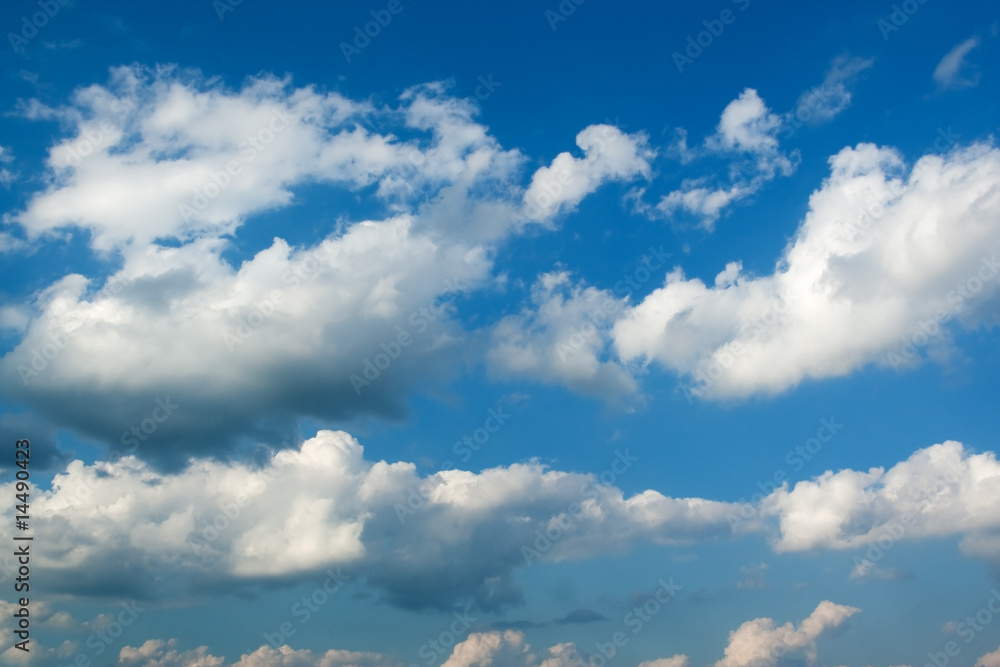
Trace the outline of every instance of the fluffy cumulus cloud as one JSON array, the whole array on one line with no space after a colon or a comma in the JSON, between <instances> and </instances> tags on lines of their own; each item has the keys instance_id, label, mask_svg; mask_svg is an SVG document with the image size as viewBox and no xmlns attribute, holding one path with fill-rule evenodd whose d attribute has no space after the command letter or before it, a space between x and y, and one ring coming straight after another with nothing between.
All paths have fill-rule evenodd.
<instances>
[{"instance_id":1,"label":"fluffy cumulus cloud","mask_svg":"<svg viewBox=\"0 0 1000 667\"><path fill-rule=\"evenodd\" d=\"M686 133L682 130L675 148L684 162L708 155L722 155L734 160L730 168L730 183L726 185L714 183L703 177L685 179L679 188L663 196L655 208L658 213L671 217L682 211L699 218L702 224L710 230L726 207L753 194L779 173L787 175L795 170L798 158L796 154L786 155L779 149L778 133L783 123L782 117L769 109L756 90L747 88L723 110L715 133L705 139L704 146L696 149L688 149L686 142Z\"/></svg>"},{"instance_id":2,"label":"fluffy cumulus cloud","mask_svg":"<svg viewBox=\"0 0 1000 667\"><path fill-rule=\"evenodd\" d=\"M190 650L180 650L176 639L166 640L149 640L137 647L127 646L120 650L116 667L401 667L402 663L382 654L331 649L321 654L307 649L297 650L284 646L276 649L269 646L263 646L253 652L243 655L235 662L226 661L224 657L212 655L205 646Z\"/></svg>"},{"instance_id":3,"label":"fluffy cumulus cloud","mask_svg":"<svg viewBox=\"0 0 1000 667\"><path fill-rule=\"evenodd\" d=\"M55 421L121 447L141 445L143 457L183 459L206 446L221 450L235 432L275 433L295 414L327 418L345 417L361 411L398 415L400 392L421 377L431 379L448 368L450 348L462 337L448 318L457 294L477 283L489 269L483 250L474 246L444 248L414 234L412 218L402 217L356 227L311 249L293 248L279 238L236 271L220 258L221 242L196 242L180 248L150 248L143 254L141 265L130 264L115 277L114 289L91 294L83 276L68 276L37 296L38 316L20 344L0 362L12 395ZM67 400L83 391L108 408L93 412L88 402ZM397 262L395 271L382 271L386 262ZM148 419L144 432L134 431Z\"/></svg>"},{"instance_id":4,"label":"fluffy cumulus cloud","mask_svg":"<svg viewBox=\"0 0 1000 667\"><path fill-rule=\"evenodd\" d=\"M534 650L525 640L524 634L518 631L509 630L502 632L473 633L464 641L456 645L450 657L443 663L442 667L490 667L496 665L507 667L587 667L595 662L589 657L582 654L572 642L558 644L543 650ZM638 667L688 667L687 656L679 655L669 658L643 662Z\"/></svg>"},{"instance_id":5,"label":"fluffy cumulus cloud","mask_svg":"<svg viewBox=\"0 0 1000 667\"><path fill-rule=\"evenodd\" d=\"M651 489L629 497L592 475L551 470L531 462L473 472L447 469L421 478L410 462L366 461L361 444L344 432L322 431L298 448L279 451L263 466L198 459L178 473L159 472L132 456L88 466L74 460L33 503L37 536L50 546L32 562L54 591L83 595L110 595L152 600L204 590L235 591L264 583L329 582L331 587L364 581L390 603L406 608L449 609L461 600L486 609L500 609L522 601L513 571L543 562L583 559L619 552L640 543L683 544L733 536L732 521L743 514L744 506L699 498L671 498ZM991 558L985 547L1000 536L1000 466L992 453L973 454L956 442L924 448L888 470L826 472L812 480L777 489L760 504L761 521L749 522L741 533L773 530L775 551L859 548L888 535L892 542L948 535L962 535L962 550L970 556ZM763 566L744 570L749 587L762 585ZM635 457L623 449L616 469L627 469Z\"/></svg>"},{"instance_id":6,"label":"fluffy cumulus cloud","mask_svg":"<svg viewBox=\"0 0 1000 667\"><path fill-rule=\"evenodd\" d=\"M403 92L396 106L378 106L262 75L235 91L176 68L118 68L107 85L82 88L64 108L25 102L21 112L34 119L61 122L68 137L50 147L48 184L4 221L23 235L10 241L25 244L84 231L97 254L122 261L110 276L67 275L5 311L5 319L20 332L20 343L0 361L8 396L50 420L105 442L142 443L141 455L178 467L190 454L232 448L241 436L289 435L297 418L339 419L365 413L397 417L417 381L432 383L455 368L453 349L465 336L453 320L455 305L463 295L491 284L492 257L498 246L529 224L550 225L552 216L573 206L604 182L647 175L645 140L604 125L585 128L577 138L585 157L562 154L535 174L526 190L519 185L524 160L517 150L504 150L475 119L474 104L449 96L443 84L427 84ZM367 210L329 222L317 244L298 247L279 237L250 252L238 267L225 258L246 221L256 215L282 216L295 203L296 187L314 184L366 196ZM180 406L165 419L157 412L156 434L127 432L149 419L159 400ZM109 409L98 411L72 397L82 392Z\"/></svg>"},{"instance_id":7,"label":"fluffy cumulus cloud","mask_svg":"<svg viewBox=\"0 0 1000 667\"><path fill-rule=\"evenodd\" d=\"M127 645L119 649L114 667L403 667L407 662L394 655L332 648L324 651L265 645L234 658L213 654L211 647L184 648L178 640L149 639L136 646ZM824 601L797 627L791 622L778 626L771 618L760 618L745 622L729 634L723 658L716 663L717 667L759 667L766 664L784 664L785 659L803 655L812 665L817 657L816 641L829 631L842 625L860 609ZM557 643L546 648L537 648L529 644L524 633L517 630L470 632L463 641L456 643L441 667L585 667L594 664L594 657L581 650L572 642ZM73 657L77 644L68 642L57 650L36 650L30 664L40 667L53 667ZM685 654L643 661L636 667L689 667L691 663ZM994 667L993 654L981 657L977 667ZM43 605L37 608L50 622L53 617ZM21 664L12 654L10 664ZM89 631L89 624L83 624L82 631ZM0 611L7 604L0 601Z\"/></svg>"},{"instance_id":8,"label":"fluffy cumulus cloud","mask_svg":"<svg viewBox=\"0 0 1000 667\"><path fill-rule=\"evenodd\" d=\"M789 657L804 655L809 664L815 664L817 657L816 640L827 630L841 625L854 614L861 612L858 608L836 604L829 601L822 601L813 612L796 627L790 622L778 627L772 618L760 618L745 622L737 629L730 633L728 645L725 650L724 658L715 663L716 667L763 667L767 665L781 664Z\"/></svg>"},{"instance_id":9,"label":"fluffy cumulus cloud","mask_svg":"<svg viewBox=\"0 0 1000 667\"><path fill-rule=\"evenodd\" d=\"M687 277L679 266L667 271L663 284L633 305L617 291L572 284L565 271L543 276L533 293L533 307L507 320L494 332L492 362L508 371L586 391L602 388L610 395L631 387L625 375L636 377L639 370L653 362L680 375L688 399L723 399L784 392L805 380L842 376L871 363L902 372L928 356L941 359L948 355L953 330L995 325L1000 281L1000 192L993 186L1000 177L1000 150L988 144L974 144L943 155L927 155L910 168L895 150L862 143L830 157L831 174L811 196L807 215L769 276L747 274L738 260L727 263L711 283ZM750 130L728 130L734 144L767 142Z\"/></svg>"},{"instance_id":10,"label":"fluffy cumulus cloud","mask_svg":"<svg viewBox=\"0 0 1000 667\"><path fill-rule=\"evenodd\" d=\"M126 646L119 651L118 667L222 667L224 659L208 653L208 648L203 646L192 650L180 651L176 648L178 643L175 638L169 641L155 640L148 640L138 647Z\"/></svg>"},{"instance_id":11,"label":"fluffy cumulus cloud","mask_svg":"<svg viewBox=\"0 0 1000 667\"><path fill-rule=\"evenodd\" d=\"M196 460L179 473L159 473L133 456L87 466L76 460L54 479L52 489L33 498L34 530L49 546L31 562L54 590L83 595L135 596L145 600L201 589L230 590L259 583L364 579L390 602L406 608L435 607L447 609L457 600L471 598L483 608L499 608L522 600L511 572L541 562L583 558L623 550L640 541L682 543L729 534L728 514L739 511L739 506L693 498L671 498L651 490L628 497L590 475L549 470L535 462L473 472L451 469L420 478L413 464L365 461L362 446L345 432L322 431L299 448L280 451L264 466ZM623 450L616 469L626 470L635 457Z\"/></svg>"},{"instance_id":12,"label":"fluffy cumulus cloud","mask_svg":"<svg viewBox=\"0 0 1000 667\"><path fill-rule=\"evenodd\" d=\"M606 291L574 284L568 272L559 271L541 275L531 290L531 305L518 314L505 317L491 328L487 364L495 375L528 377L545 382L559 383L579 392L607 396L634 395L639 387L632 374L619 364L611 353L608 337L610 327L625 306L625 302Z\"/></svg>"},{"instance_id":13,"label":"fluffy cumulus cloud","mask_svg":"<svg viewBox=\"0 0 1000 667\"><path fill-rule=\"evenodd\" d=\"M68 137L50 148L48 184L4 220L28 242L84 230L95 251L121 258L121 266L99 277L68 274L1 313L20 341L0 361L5 395L41 418L178 470L191 455L227 453L251 440L295 440L297 419L346 419L363 413L398 418L418 384L433 385L458 371L457 347L473 338L454 317L465 297L495 284L493 258L500 245L532 224L544 226L607 181L647 178L652 154L644 138L601 124L584 129L577 138L583 156L562 153L521 187L523 155L501 147L475 119L476 107L435 83L409 89L394 106L378 106L268 77L253 78L241 90L229 90L185 71L120 68L106 85L81 88L64 108L25 102L24 115L61 122ZM522 376L604 396L639 396L638 374L652 361L687 378L691 396L718 398L784 391L805 379L842 375L871 362L904 367L948 342L948 319L975 327L997 287L992 251L1000 244L999 195L990 189L1000 173L1000 151L982 144L923 159L909 173L894 150L862 144L831 157L832 174L811 197L809 213L771 276L748 275L732 261L710 286L674 268L661 286L635 305L618 293L574 283L563 270L541 276L521 312L485 327L481 352L494 376ZM716 131L697 151L744 156L753 173L719 189L702 183L668 195L710 214L758 180L794 168L776 141L783 120L750 88L725 108ZM305 247L277 238L252 251L237 268L225 259L247 218L279 215L295 202L295 187L314 182L367 196L373 210L331 225L324 239ZM864 62L844 61L827 75L834 89L862 69ZM72 398L83 392L108 408L97 411Z\"/></svg>"},{"instance_id":14,"label":"fluffy cumulus cloud","mask_svg":"<svg viewBox=\"0 0 1000 667\"><path fill-rule=\"evenodd\" d=\"M405 663L392 656L384 654L331 649L323 653L284 646L277 648L264 646L233 661L209 653L206 646L191 650L180 650L176 639L166 640L148 640L138 647L127 646L121 649L116 667L402 667ZM592 663L587 656L581 654L573 643L560 643L544 649L535 649L527 643L524 633L517 631L510 630L501 632L474 632L456 645L441 667L586 667ZM637 667L689 667L686 656L678 655L673 657L643 662Z\"/></svg>"},{"instance_id":15,"label":"fluffy cumulus cloud","mask_svg":"<svg viewBox=\"0 0 1000 667\"><path fill-rule=\"evenodd\" d=\"M909 171L896 151L865 144L843 150L830 159L831 174L810 199L810 211L770 276L747 275L738 264L729 264L712 285L685 276L679 267L668 274L664 285L625 312L613 328L614 345L622 361L651 360L690 378L694 396L733 397L782 392L806 379L841 376L872 362L899 369L916 363L925 353L947 343L950 320L973 327L983 323L981 313L990 312L1000 278L995 252L1000 248L1000 194L994 186L1000 176L1000 150L988 145L973 145L948 154L925 156Z\"/></svg>"},{"instance_id":16,"label":"fluffy cumulus cloud","mask_svg":"<svg viewBox=\"0 0 1000 667\"><path fill-rule=\"evenodd\" d=\"M213 654L210 647L183 648L177 639L149 639L136 646L126 645L119 650L114 667L402 667L407 663L395 655L337 649L321 651L264 645L235 659ZM760 618L745 622L729 634L723 658L715 664L719 667L756 667L773 664L784 664L786 658L805 657L811 665L817 658L816 641L829 631L841 626L860 609L824 601L796 627L792 622L779 626L770 618ZM517 630L472 632L462 641L455 644L441 667L585 667L594 664L594 657L581 650L572 642L558 643L546 648L536 648L529 644L524 633ZM72 656L73 646L68 645L62 650L49 650L36 654L30 663L42 667L54 666ZM636 667L689 667L691 663L685 654L643 661ZM981 657L976 667L994 667L995 654Z\"/></svg>"},{"instance_id":17,"label":"fluffy cumulus cloud","mask_svg":"<svg viewBox=\"0 0 1000 667\"><path fill-rule=\"evenodd\" d=\"M509 630L504 632L474 633L455 646L450 657L443 663L442 667L468 667L484 665L503 664L518 667L528 665L533 656L529 653L530 647L525 641L524 633Z\"/></svg>"},{"instance_id":18,"label":"fluffy cumulus cloud","mask_svg":"<svg viewBox=\"0 0 1000 667\"><path fill-rule=\"evenodd\" d=\"M778 146L775 134L781 123L781 119L766 106L755 89L745 89L739 97L728 104L722 114L715 134L706 140L707 146L719 150L740 150L753 153L764 153L776 150Z\"/></svg>"},{"instance_id":19,"label":"fluffy cumulus cloud","mask_svg":"<svg viewBox=\"0 0 1000 667\"><path fill-rule=\"evenodd\" d=\"M1000 647L998 649L982 656L975 662L975 667L1000 667Z\"/></svg>"},{"instance_id":20,"label":"fluffy cumulus cloud","mask_svg":"<svg viewBox=\"0 0 1000 667\"><path fill-rule=\"evenodd\" d=\"M385 137L370 134L356 125L357 115L368 109L334 94L322 95L308 89L289 90L289 82L267 77L254 80L239 92L204 86L197 76L166 68L153 71L124 67L113 70L109 86L94 85L78 90L69 106L51 109L33 103L25 111L32 118L53 118L70 127L70 137L50 148L51 184L31 199L24 211L11 217L31 236L51 234L66 227L89 229L94 248L105 251L133 244L143 246L156 238L188 240L204 235L231 232L250 213L284 204L292 197L288 186L306 177L363 184L399 162L402 146L390 146Z\"/></svg>"},{"instance_id":21,"label":"fluffy cumulus cloud","mask_svg":"<svg viewBox=\"0 0 1000 667\"><path fill-rule=\"evenodd\" d=\"M866 471L843 470L836 473L829 471L814 479L776 490L762 504L762 513L779 519L780 536L773 545L777 551L860 548L874 542L884 549L902 540L963 534L962 549L966 554L996 561L996 550L989 549L1000 537L1000 466L993 451L975 455L958 442L950 441L916 451L910 458L887 469L876 468ZM855 570L856 578L874 574L872 561L864 557Z\"/></svg>"},{"instance_id":22,"label":"fluffy cumulus cloud","mask_svg":"<svg viewBox=\"0 0 1000 667\"><path fill-rule=\"evenodd\" d=\"M648 161L654 154L643 135L632 137L609 125L593 125L580 132L576 138L576 143L584 152L584 158L575 158L569 152L559 153L548 167L543 167L536 171L524 196L523 215L530 220L545 220L562 211L572 210L589 193L606 180L630 180L638 176L650 178L651 168Z\"/></svg>"},{"instance_id":23,"label":"fluffy cumulus cloud","mask_svg":"<svg viewBox=\"0 0 1000 667\"><path fill-rule=\"evenodd\" d=\"M813 125L830 121L851 105L852 89L862 73L873 65L873 60L843 55L834 59L822 83L803 92L792 110L784 114L773 112L756 89L746 88L723 109L715 131L699 145L689 147L687 133L682 127L676 130L677 137L670 152L685 165L704 160L728 160L728 168L724 170L716 167L711 175L686 177L678 187L660 198L655 207L642 202L643 188L633 192L637 210L653 217L662 216L676 218L682 214L694 217L709 232L728 207L755 194L776 177L792 175L800 161L798 151L781 151L780 138L790 137L806 123ZM727 172L726 179L717 175Z\"/></svg>"}]
</instances>

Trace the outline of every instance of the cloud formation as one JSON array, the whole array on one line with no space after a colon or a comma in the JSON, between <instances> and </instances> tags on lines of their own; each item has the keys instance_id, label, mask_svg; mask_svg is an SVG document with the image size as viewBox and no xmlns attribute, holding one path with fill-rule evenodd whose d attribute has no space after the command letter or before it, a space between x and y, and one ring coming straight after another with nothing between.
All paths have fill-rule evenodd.
<instances>
[{"instance_id":1,"label":"cloud formation","mask_svg":"<svg viewBox=\"0 0 1000 667\"><path fill-rule=\"evenodd\" d=\"M723 110L715 133L705 139L704 146L693 150L687 147L685 131L681 131L676 148L682 160L687 161L706 155L722 155L734 160L729 170L730 184L725 186L711 184L704 178L686 178L679 188L662 197L654 210L669 218L682 211L697 217L706 229L711 230L724 209L734 202L752 195L779 173L789 175L795 170L798 160L797 154L786 155L779 150L778 134L783 122L782 117L769 109L755 89L747 88Z\"/></svg>"},{"instance_id":2,"label":"cloud formation","mask_svg":"<svg viewBox=\"0 0 1000 667\"><path fill-rule=\"evenodd\" d=\"M519 186L524 160L518 150L504 150L475 119L475 104L450 96L444 84L427 84L404 91L396 107L378 106L268 76L252 78L236 91L194 73L172 68L114 68L109 84L80 88L64 108L25 102L21 112L32 119L61 122L69 135L49 149L49 184L4 221L25 233L24 244L84 232L98 256L123 258L107 279L68 274L4 313L22 335L0 364L8 398L31 408L40 416L94 439L118 445L139 437L138 455L176 470L194 453L227 455L251 438L294 439L298 419L337 420L366 414L399 419L417 383L432 386L456 370L454 350L467 336L453 318L459 297L493 285L493 256L500 245L530 225L551 226L553 216L570 209L605 182L649 175L645 139L602 124L583 129L576 140L585 157L563 153L533 175L526 191ZM232 266L232 239L252 216L277 215L294 204L296 188L314 184L366 196L372 210L328 222L316 244L298 247L278 236ZM145 418L159 399L181 406L151 434L127 433ZM84 391L103 411L69 398Z\"/></svg>"},{"instance_id":3,"label":"cloud formation","mask_svg":"<svg viewBox=\"0 0 1000 667\"><path fill-rule=\"evenodd\" d=\"M831 174L811 196L807 213L770 275L749 275L738 260L727 263L710 284L659 263L645 277L665 275L664 283L633 304L630 292L573 283L566 270L541 275L532 292L532 307L501 322L492 332L490 359L495 369L588 392L603 391L610 397L635 390L631 380L653 364L678 375L688 399L729 399L784 392L807 380L840 377L871 364L902 372L929 357L943 358L955 330L997 326L996 307L1000 284L1000 195L994 185L1000 177L1000 150L988 144L975 144L940 155L926 155L909 168L896 150L861 143L830 157ZM758 137L745 139L750 145L766 141Z\"/></svg>"},{"instance_id":4,"label":"cloud formation","mask_svg":"<svg viewBox=\"0 0 1000 667\"><path fill-rule=\"evenodd\" d=\"M501 377L527 377L538 381L562 384L577 392L608 397L637 394L638 384L632 374L616 362L608 341L608 330L625 306L625 301L606 291L574 284L568 271L559 271L540 275L531 289L531 304L519 313L505 317L491 327L489 345L486 355L487 367L494 374Z\"/></svg>"},{"instance_id":5,"label":"cloud formation","mask_svg":"<svg viewBox=\"0 0 1000 667\"><path fill-rule=\"evenodd\" d=\"M526 219L537 221L549 219L561 212L574 209L586 195L592 192L602 183L611 180L631 180L639 175L647 179L651 176L651 168L648 161L655 154L647 145L647 140L644 135L630 136L610 125L593 125L578 133L575 144L584 152L584 158L579 159L566 152L558 154L549 166L540 168L534 173L530 185L524 195L523 214Z\"/></svg>"},{"instance_id":6,"label":"cloud formation","mask_svg":"<svg viewBox=\"0 0 1000 667\"><path fill-rule=\"evenodd\" d=\"M779 519L780 537L773 545L776 551L860 548L883 538L891 543L904 540L960 534L964 536L960 545L964 553L997 562L996 552L982 547L997 540L1000 529L1000 466L994 452L972 453L959 442L949 441L916 451L912 456L888 469L874 468L866 472L850 470L829 471L814 479L776 490L762 504L762 513ZM864 565L857 576L871 574L871 568Z\"/></svg>"},{"instance_id":7,"label":"cloud formation","mask_svg":"<svg viewBox=\"0 0 1000 667\"><path fill-rule=\"evenodd\" d=\"M279 648L263 646L231 663L220 656L213 656L204 646L191 650L179 650L177 639L165 640L149 640L137 647L128 646L121 649L116 667L402 667L407 664L394 657L385 654L331 649L323 653L283 646ZM474 632L456 645L441 667L586 667L592 663L588 656L582 654L572 642L562 643L543 649L533 649L521 632L509 630L501 632ZM642 662L638 667L689 667L687 656L678 655L673 657Z\"/></svg>"},{"instance_id":8,"label":"cloud formation","mask_svg":"<svg viewBox=\"0 0 1000 667\"><path fill-rule=\"evenodd\" d=\"M827 630L841 625L852 616L862 610L824 600L797 628L790 622L778 627L772 618L760 618L745 622L740 627L729 634L729 643L725 650L724 658L715 663L716 667L762 667L766 665L780 664L786 656L804 654L809 664L815 664L817 657L816 640Z\"/></svg>"},{"instance_id":9,"label":"cloud formation","mask_svg":"<svg viewBox=\"0 0 1000 667\"><path fill-rule=\"evenodd\" d=\"M861 74L875 64L872 59L844 56L840 56L834 60L823 81L819 86L809 89L800 96L793 111L787 114L785 122L793 124L799 121L812 124L827 122L831 120L849 107L852 101L852 88Z\"/></svg>"},{"instance_id":10,"label":"cloud formation","mask_svg":"<svg viewBox=\"0 0 1000 667\"><path fill-rule=\"evenodd\" d=\"M382 654L332 649L322 653L316 653L307 649L295 650L285 645L277 649L268 646L263 646L252 652L241 656L239 660L229 663L222 657L211 655L205 646L190 650L177 650L177 639L165 640L148 640L138 647L127 646L120 650L116 667L224 667L311 667L401 667L402 663Z\"/></svg>"},{"instance_id":11,"label":"cloud formation","mask_svg":"<svg viewBox=\"0 0 1000 667\"><path fill-rule=\"evenodd\" d=\"M982 656L975 662L975 667L1000 667L1000 647L998 649Z\"/></svg>"},{"instance_id":12,"label":"cloud formation","mask_svg":"<svg viewBox=\"0 0 1000 667\"><path fill-rule=\"evenodd\" d=\"M758 521L733 523L748 507L704 498L673 498L651 489L626 498L612 482L639 458L622 449L602 476L553 470L532 461L475 472L448 469L421 478L411 462L366 461L361 444L344 432L322 431L297 448L278 451L263 466L198 459L176 474L159 472L132 456L88 466L74 460L33 503L35 532L48 548L31 561L52 591L87 596L133 597L151 601L194 594L196 590L234 592L265 584L286 585L343 576L368 583L386 602L405 608L449 609L462 600L488 610L519 604L523 597L513 577L515 570L543 562L586 559L621 552L643 543L688 544L764 531L776 552L862 548L888 534L895 542L950 535L962 536L961 549L967 556L996 560L989 548L1000 533L1000 466L992 453L974 454L955 441L924 448L888 470L831 472L775 490L761 502ZM762 586L763 568L748 568L744 586Z\"/></svg>"},{"instance_id":13,"label":"cloud formation","mask_svg":"<svg viewBox=\"0 0 1000 667\"><path fill-rule=\"evenodd\" d=\"M670 152L684 164L709 158L729 160L726 180L716 176L686 177L678 188L661 197L653 208L642 202L643 188L633 192L637 210L653 217L675 218L682 213L695 217L706 230L712 231L718 219L729 206L752 196L778 175L789 176L796 170L799 160L798 151L783 152L780 148L779 136L786 139L804 124L813 125L828 122L851 105L852 89L863 72L872 66L874 60L843 55L834 59L822 83L802 93L791 111L782 114L771 111L756 89L747 88L724 108L714 133L708 136L700 146L688 147L687 132L681 128L676 130L676 139Z\"/></svg>"},{"instance_id":14,"label":"cloud formation","mask_svg":"<svg viewBox=\"0 0 1000 667\"><path fill-rule=\"evenodd\" d=\"M412 463L365 460L362 446L345 432L321 431L298 448L279 451L262 466L197 459L178 473L160 473L133 456L88 466L76 460L54 478L51 490L33 497L34 531L48 548L31 561L51 590L86 596L129 596L147 600L189 595L195 590L236 591L264 583L288 584L328 578L331 571L367 581L387 602L406 608L450 608L457 601L471 599L482 608L497 609L521 602L522 594L512 577L513 570L544 562L581 559L625 550L642 541L677 544L729 535L728 513L740 511L738 505L695 498L669 498L651 489L627 498L616 488L588 474L555 471L533 462L472 472L449 469L421 478ZM607 470L625 472L637 457L622 449Z\"/></svg>"},{"instance_id":15,"label":"cloud formation","mask_svg":"<svg viewBox=\"0 0 1000 667\"><path fill-rule=\"evenodd\" d=\"M811 197L808 214L769 276L748 276L738 263L728 265L711 287L676 268L667 275L666 283L623 314L611 333L621 361L653 361L691 379L691 392L700 397L727 398L780 393L806 380L842 376L870 363L898 369L918 363L924 349L943 345L949 340L949 321L972 327L979 325L1000 285L1000 267L994 254L1000 247L1000 194L994 186L1000 175L1000 150L988 145L977 144L942 155L926 155L908 172L898 152L868 144L844 149L830 159L831 175Z\"/></svg>"},{"instance_id":16,"label":"cloud formation","mask_svg":"<svg viewBox=\"0 0 1000 667\"><path fill-rule=\"evenodd\" d=\"M975 86L979 80L979 73L964 78L961 71L968 66L965 59L968 54L980 45L980 39L977 35L963 41L951 49L942 59L936 67L933 73L933 78L937 85L939 90L955 89Z\"/></svg>"}]
</instances>

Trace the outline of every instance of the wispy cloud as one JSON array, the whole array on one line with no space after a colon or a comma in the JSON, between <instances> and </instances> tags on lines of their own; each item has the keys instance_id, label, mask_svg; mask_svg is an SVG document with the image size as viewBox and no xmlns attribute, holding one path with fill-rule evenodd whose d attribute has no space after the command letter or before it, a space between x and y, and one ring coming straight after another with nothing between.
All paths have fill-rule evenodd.
<instances>
[{"instance_id":1,"label":"wispy cloud","mask_svg":"<svg viewBox=\"0 0 1000 667\"><path fill-rule=\"evenodd\" d=\"M978 84L980 77L979 72L967 73L971 66L966 61L966 56L980 44L980 39L977 35L965 40L954 47L945 55L936 67L933 74L933 78L939 90L952 90L962 88L972 87Z\"/></svg>"},{"instance_id":2,"label":"wispy cloud","mask_svg":"<svg viewBox=\"0 0 1000 667\"><path fill-rule=\"evenodd\" d=\"M852 88L862 73L872 67L874 60L870 58L851 57L844 55L835 59L821 84L804 92L799 98L793 111L788 113L789 121L799 120L806 123L816 124L830 121L850 106L852 99Z\"/></svg>"}]
</instances>

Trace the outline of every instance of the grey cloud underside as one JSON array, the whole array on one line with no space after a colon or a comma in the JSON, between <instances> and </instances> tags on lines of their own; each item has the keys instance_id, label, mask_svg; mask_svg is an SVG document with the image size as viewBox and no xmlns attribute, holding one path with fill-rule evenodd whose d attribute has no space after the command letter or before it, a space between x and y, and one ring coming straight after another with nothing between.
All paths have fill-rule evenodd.
<instances>
[{"instance_id":1,"label":"grey cloud underside","mask_svg":"<svg viewBox=\"0 0 1000 667\"><path fill-rule=\"evenodd\" d=\"M48 422L31 413L9 413L0 416L0 442L12 443L18 440L28 438L31 444L31 467L36 470L50 470L63 468L70 458L58 449L56 429ZM13 467L13 460L5 460L0 463L0 470L8 470Z\"/></svg>"}]
</instances>

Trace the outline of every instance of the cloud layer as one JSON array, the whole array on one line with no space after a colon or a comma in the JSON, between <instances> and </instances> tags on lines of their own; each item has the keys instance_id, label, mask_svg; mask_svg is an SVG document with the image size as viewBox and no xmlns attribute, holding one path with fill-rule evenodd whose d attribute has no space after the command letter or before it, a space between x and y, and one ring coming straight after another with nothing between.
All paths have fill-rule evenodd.
<instances>
[{"instance_id":1,"label":"cloud layer","mask_svg":"<svg viewBox=\"0 0 1000 667\"><path fill-rule=\"evenodd\" d=\"M421 478L412 463L368 462L360 444L345 432L322 431L296 449L280 450L261 469L248 463L227 464L200 459L176 474L159 473L133 456L88 466L76 460L54 479L52 490L33 499L35 534L49 546L32 563L45 576L51 590L84 595L130 596L146 599L185 595L196 588L233 591L260 583L291 583L325 577L332 567L365 579L389 602L407 608L447 608L468 597L484 608L499 608L521 602L521 592L511 578L513 570L543 562L585 558L624 550L640 541L683 543L730 534L727 514L740 511L738 505L695 498L670 498L651 490L626 498L610 483L637 460L627 449L616 453L601 481L593 475L551 470L532 462L481 471L446 470Z\"/></svg>"},{"instance_id":2,"label":"cloud layer","mask_svg":"<svg viewBox=\"0 0 1000 667\"><path fill-rule=\"evenodd\" d=\"M125 596L151 600L193 594L194 590L238 591L266 583L287 585L326 577L337 569L374 587L386 601L402 607L447 609L464 600L490 610L518 604L523 597L512 577L515 570L544 562L584 559L627 550L640 543L688 544L764 531L776 552L852 548L863 554L866 545L958 534L965 554L995 561L990 547L1000 534L1000 466L992 453L974 454L955 441L931 446L887 470L831 472L775 490L760 503L759 520L742 521L750 506L701 498L673 498L651 489L626 498L613 482L639 459L628 450L618 450L601 475L556 471L532 461L474 472L452 469L421 477L412 463L365 460L363 447L345 432L322 431L299 447L276 452L263 466L198 459L178 473L160 473L133 456L89 466L74 460L33 503L36 535L49 546L32 561L53 591L94 596Z\"/></svg>"}]
</instances>

